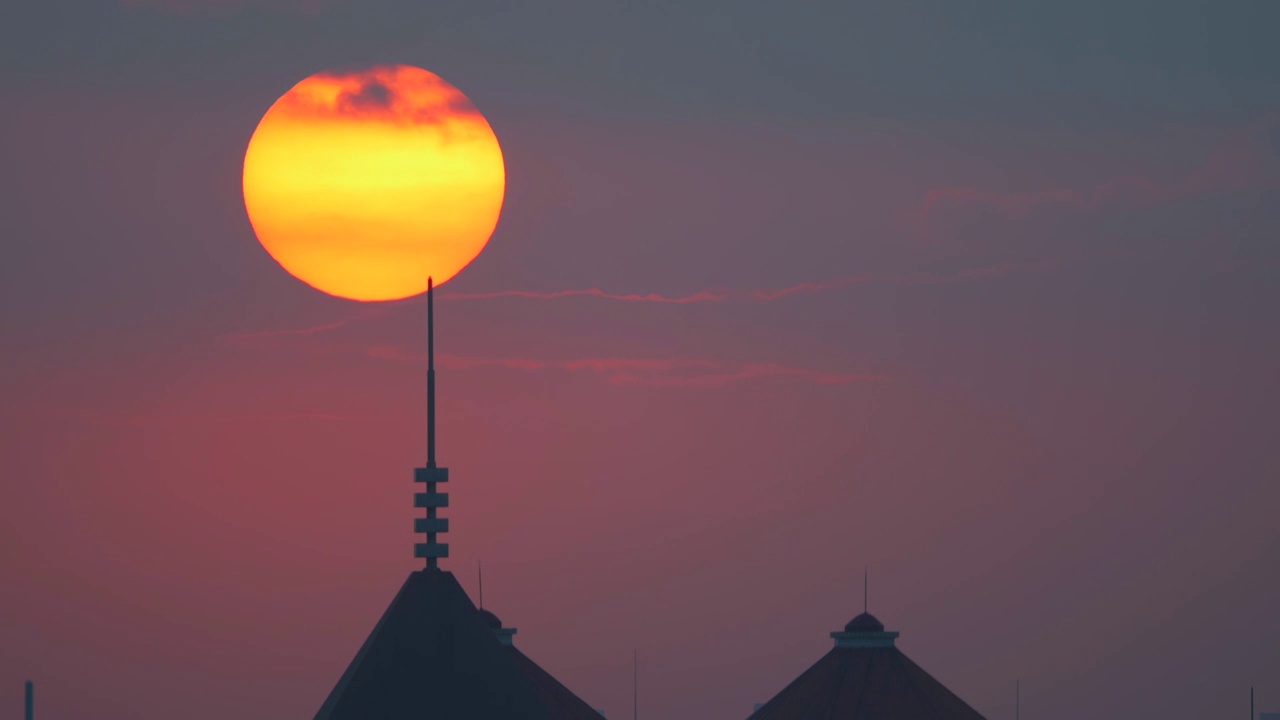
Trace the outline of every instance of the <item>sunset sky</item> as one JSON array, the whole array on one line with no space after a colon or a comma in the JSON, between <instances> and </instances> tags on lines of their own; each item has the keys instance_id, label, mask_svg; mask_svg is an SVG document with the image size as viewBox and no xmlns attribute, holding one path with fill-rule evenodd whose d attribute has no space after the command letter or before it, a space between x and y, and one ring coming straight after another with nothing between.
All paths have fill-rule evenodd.
<instances>
[{"instance_id":1,"label":"sunset sky","mask_svg":"<svg viewBox=\"0 0 1280 720\"><path fill-rule=\"evenodd\" d=\"M38 717L181 720L310 718L412 569L412 468L425 460L425 304L419 299L367 305L324 295L287 274L254 238L240 186L246 145L266 110L298 81L321 70L402 63L436 72L472 99L501 141L508 179L502 215L489 245L436 298L440 462L452 471L448 568L475 597L477 560L484 563L486 605L518 630L517 645L610 719L630 717L632 649L639 653L639 716L653 720L741 720L827 651L830 633L862 609L862 568L870 566L870 605L905 653L990 719L1011 717L1019 677L1025 719L1242 717L1254 684L1260 711L1280 711L1280 321L1280 5L1264 2L1091 2L984 5L925 0L873 3L743 0L441 0L19 0L0 22L0 708L16 717L25 679L35 680Z\"/></svg>"}]
</instances>

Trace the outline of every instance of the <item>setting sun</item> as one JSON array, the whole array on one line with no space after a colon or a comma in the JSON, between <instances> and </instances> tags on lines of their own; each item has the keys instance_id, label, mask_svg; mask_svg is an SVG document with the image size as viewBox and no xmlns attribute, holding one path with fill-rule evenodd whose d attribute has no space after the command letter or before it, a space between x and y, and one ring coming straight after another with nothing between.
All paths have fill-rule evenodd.
<instances>
[{"instance_id":1,"label":"setting sun","mask_svg":"<svg viewBox=\"0 0 1280 720\"><path fill-rule=\"evenodd\" d=\"M244 160L243 189L248 217L261 244L287 271L317 289L336 296L363 301L382 301L410 297L426 290L429 275L439 285L455 275L482 251L496 226L504 198L505 169L501 150L492 128L465 95L435 74L412 66L386 66L359 72L322 72L302 80L272 105L251 137Z\"/></svg>"}]
</instances>

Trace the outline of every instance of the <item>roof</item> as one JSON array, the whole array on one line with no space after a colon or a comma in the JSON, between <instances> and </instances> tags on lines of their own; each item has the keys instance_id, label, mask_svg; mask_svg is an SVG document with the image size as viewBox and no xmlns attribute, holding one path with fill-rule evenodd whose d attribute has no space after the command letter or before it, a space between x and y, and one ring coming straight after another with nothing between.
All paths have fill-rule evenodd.
<instances>
[{"instance_id":1,"label":"roof","mask_svg":"<svg viewBox=\"0 0 1280 720\"><path fill-rule=\"evenodd\" d=\"M513 645L506 649L513 655L517 665L525 676L532 684L536 693L553 720L601 720L601 714L589 705Z\"/></svg>"},{"instance_id":2,"label":"roof","mask_svg":"<svg viewBox=\"0 0 1280 720\"><path fill-rule=\"evenodd\" d=\"M863 612L854 618L848 623L844 627L845 632L851 633L856 632L883 632L885 628L884 624L867 612Z\"/></svg>"},{"instance_id":3,"label":"roof","mask_svg":"<svg viewBox=\"0 0 1280 720\"><path fill-rule=\"evenodd\" d=\"M451 572L428 569L411 573L318 712L314 720L552 720L529 679L510 652L497 640Z\"/></svg>"},{"instance_id":4,"label":"roof","mask_svg":"<svg viewBox=\"0 0 1280 720\"><path fill-rule=\"evenodd\" d=\"M520 671L531 684L537 696L554 720L600 720L602 714L580 698L515 646L511 639L515 632L515 628L505 628L495 614L487 610L480 610L479 614L500 640L511 655Z\"/></svg>"},{"instance_id":5,"label":"roof","mask_svg":"<svg viewBox=\"0 0 1280 720\"><path fill-rule=\"evenodd\" d=\"M982 716L906 656L894 643L897 633L885 633L883 624L865 612L850 622L845 631L832 634L837 645L752 715L749 720L809 720L813 718L828 720L984 720Z\"/></svg>"}]
</instances>

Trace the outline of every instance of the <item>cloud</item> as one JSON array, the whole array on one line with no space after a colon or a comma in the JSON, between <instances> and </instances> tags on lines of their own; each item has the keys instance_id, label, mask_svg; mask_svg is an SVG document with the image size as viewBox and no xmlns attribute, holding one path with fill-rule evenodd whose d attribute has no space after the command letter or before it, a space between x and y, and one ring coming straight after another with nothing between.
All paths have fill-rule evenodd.
<instances>
[{"instance_id":1,"label":"cloud","mask_svg":"<svg viewBox=\"0 0 1280 720\"><path fill-rule=\"evenodd\" d=\"M312 15L345 0L120 0L120 4L130 10L140 10L144 9L178 15L215 15L241 12L251 9L263 9Z\"/></svg>"},{"instance_id":2,"label":"cloud","mask_svg":"<svg viewBox=\"0 0 1280 720\"><path fill-rule=\"evenodd\" d=\"M480 300L512 297L529 299L548 300L583 296L629 302L643 302L673 304L708 303L724 302L732 298L726 291L704 290L690 295L673 297L656 294L622 294L610 293L597 288L584 289L544 292L513 290L478 293L442 293L441 300Z\"/></svg>"},{"instance_id":3,"label":"cloud","mask_svg":"<svg viewBox=\"0 0 1280 720\"><path fill-rule=\"evenodd\" d=\"M734 363L703 359L606 357L593 357L564 360L549 360L519 357L476 357L441 354L436 357L436 366L446 369L464 370L483 368L498 368L530 373L545 372L589 373L602 376L611 384L626 385L640 384L656 387L717 388L749 380L784 377L821 385L842 385L887 379L886 375L870 373L835 373L771 363ZM421 363L426 361L425 353L396 346L374 346L366 350L367 356L386 360Z\"/></svg>"},{"instance_id":4,"label":"cloud","mask_svg":"<svg viewBox=\"0 0 1280 720\"><path fill-rule=\"evenodd\" d=\"M887 379L886 375L867 373L830 373L776 364L760 363L750 363L731 370L689 375L642 375L634 373L619 373L612 376L609 381L615 384L643 384L659 387L717 388L743 381L774 377L789 377L820 385L842 385Z\"/></svg>"},{"instance_id":5,"label":"cloud","mask_svg":"<svg viewBox=\"0 0 1280 720\"><path fill-rule=\"evenodd\" d=\"M57 405L48 402L27 406L28 412L62 418L71 418L107 426L166 426L176 423L208 423L237 425L256 422L279 423L302 422L345 422L379 420L373 416L361 416L319 412L269 413L216 413L182 412L139 413L127 414L105 412L89 408Z\"/></svg>"},{"instance_id":6,"label":"cloud","mask_svg":"<svg viewBox=\"0 0 1280 720\"><path fill-rule=\"evenodd\" d=\"M871 274L865 273L824 282L806 282L779 289L769 290L758 290L749 292L750 298L761 301L773 301L797 294L810 293L819 293L876 281L877 277Z\"/></svg>"},{"instance_id":7,"label":"cloud","mask_svg":"<svg viewBox=\"0 0 1280 720\"><path fill-rule=\"evenodd\" d=\"M1030 272L1051 269L1062 264L1058 259L1031 263L1017 263L1007 262L968 268L948 273L927 271L892 274L863 273L822 282L807 282L775 289L746 290L709 289L682 296L667 296L659 294L628 294L610 293L596 288L545 292L514 290L474 293L442 293L440 300L463 301L510 298L541 300L554 300L577 297L586 297L617 301L665 304L723 303L732 302L772 302L796 295L822 293L859 285L878 283L904 287L929 284L934 285L992 278L1022 272ZM242 342L275 338L308 336L338 330L360 320L383 316L393 305L368 310L361 316L308 327L223 334L218 338L226 342ZM420 305L424 300L415 300L404 304Z\"/></svg>"},{"instance_id":8,"label":"cloud","mask_svg":"<svg viewBox=\"0 0 1280 720\"><path fill-rule=\"evenodd\" d=\"M391 106L394 94L391 88L385 83L375 78L364 79L358 89L344 91L338 98L339 107L357 108L361 109L370 107L385 109Z\"/></svg>"},{"instance_id":9,"label":"cloud","mask_svg":"<svg viewBox=\"0 0 1280 720\"><path fill-rule=\"evenodd\" d=\"M976 206L992 209L1010 219L1023 219L1036 210L1048 207L1063 207L1081 210L1087 207L1082 198L1074 190L1062 190L1008 193L971 187L947 187L928 190L918 207L910 213L910 219L917 224L926 224L938 213L954 207Z\"/></svg>"},{"instance_id":10,"label":"cloud","mask_svg":"<svg viewBox=\"0 0 1280 720\"><path fill-rule=\"evenodd\" d=\"M1270 137L1273 129L1280 125L1280 114L1267 116L1258 122L1234 131L1209 154L1202 166L1184 175L1168 178L1133 175L1120 175L1109 178L1086 190L1064 189L1009 192L965 186L929 189L918 205L906 214L907 224L919 230L929 230L943 220L940 216L959 210L975 209L992 211L1010 220L1021 220L1035 213L1054 209L1083 214L1110 208L1141 209L1179 202L1201 194L1217 191L1233 191L1278 184L1280 173L1276 168L1277 150Z\"/></svg>"},{"instance_id":11,"label":"cloud","mask_svg":"<svg viewBox=\"0 0 1280 720\"><path fill-rule=\"evenodd\" d=\"M459 129L486 124L478 110L462 92L439 76L421 68L403 65L387 65L334 70L318 73L301 81L280 99L272 111L301 122L367 120L416 126L433 125L443 132L456 125Z\"/></svg>"},{"instance_id":12,"label":"cloud","mask_svg":"<svg viewBox=\"0 0 1280 720\"><path fill-rule=\"evenodd\" d=\"M1006 262L983 266L963 269L952 273L918 272L901 275L895 278L895 283L904 286L945 284L999 277L1017 273L1030 272L1052 269L1063 265L1063 260L1052 259L1044 261L1021 263Z\"/></svg>"},{"instance_id":13,"label":"cloud","mask_svg":"<svg viewBox=\"0 0 1280 720\"><path fill-rule=\"evenodd\" d=\"M350 325L351 319L344 319L333 322L315 326L293 329L270 330L244 333L232 333L221 335L220 340L231 342L244 341L276 337L299 336L304 336L331 331Z\"/></svg>"},{"instance_id":14,"label":"cloud","mask_svg":"<svg viewBox=\"0 0 1280 720\"><path fill-rule=\"evenodd\" d=\"M587 297L628 302L671 304L772 302L800 294L818 294L855 286L874 284L905 286L921 284L924 278L935 284L990 278L1017 272L1041 270L1057 266L1061 263L1057 260L1034 263L1005 263L967 268L950 273L862 273L824 281L806 282L780 288L751 290L731 289L705 289L688 295L670 296L658 294L621 294L607 292L597 288L541 292L517 290L471 293L443 293L440 300L461 301L512 298L543 300L555 300L577 297Z\"/></svg>"}]
</instances>

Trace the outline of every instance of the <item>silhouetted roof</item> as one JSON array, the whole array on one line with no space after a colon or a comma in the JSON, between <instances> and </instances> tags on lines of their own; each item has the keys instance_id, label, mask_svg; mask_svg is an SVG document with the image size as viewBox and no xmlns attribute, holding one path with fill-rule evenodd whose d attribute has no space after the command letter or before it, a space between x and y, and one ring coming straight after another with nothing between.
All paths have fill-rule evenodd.
<instances>
[{"instance_id":1,"label":"silhouetted roof","mask_svg":"<svg viewBox=\"0 0 1280 720\"><path fill-rule=\"evenodd\" d=\"M498 637L512 657L520 671L531 684L540 701L547 710L553 720L600 720L601 714L585 702L515 646L513 638L516 631L512 628L504 628L496 615L486 610L480 610L479 614Z\"/></svg>"},{"instance_id":2,"label":"silhouetted roof","mask_svg":"<svg viewBox=\"0 0 1280 720\"><path fill-rule=\"evenodd\" d=\"M984 720L981 715L907 657L893 643L898 633L885 633L883 624L865 612L849 622L844 632L832 633L837 645L751 716L750 720L946 720Z\"/></svg>"},{"instance_id":3,"label":"silhouetted roof","mask_svg":"<svg viewBox=\"0 0 1280 720\"><path fill-rule=\"evenodd\" d=\"M438 569L412 572L317 713L316 720L552 720L524 670L488 627L452 574Z\"/></svg>"},{"instance_id":4,"label":"silhouetted roof","mask_svg":"<svg viewBox=\"0 0 1280 720\"><path fill-rule=\"evenodd\" d=\"M533 685L536 693L553 720L601 720L601 714L589 705L513 645L507 648L516 661L517 665L525 676Z\"/></svg>"},{"instance_id":5,"label":"silhouetted roof","mask_svg":"<svg viewBox=\"0 0 1280 720\"><path fill-rule=\"evenodd\" d=\"M881 622L872 615L864 611L846 624L844 628L845 632L884 632L885 626Z\"/></svg>"}]
</instances>

